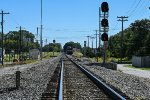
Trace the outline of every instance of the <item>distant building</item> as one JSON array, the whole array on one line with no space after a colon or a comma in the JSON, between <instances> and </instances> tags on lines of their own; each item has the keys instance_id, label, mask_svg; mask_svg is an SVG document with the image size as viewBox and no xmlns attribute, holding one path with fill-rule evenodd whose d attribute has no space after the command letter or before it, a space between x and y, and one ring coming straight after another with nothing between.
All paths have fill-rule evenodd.
<instances>
[{"instance_id":1,"label":"distant building","mask_svg":"<svg viewBox=\"0 0 150 100\"><path fill-rule=\"evenodd\" d=\"M31 49L30 51L29 49L29 54L30 58L35 59L40 59L40 51L37 49Z\"/></svg>"}]
</instances>

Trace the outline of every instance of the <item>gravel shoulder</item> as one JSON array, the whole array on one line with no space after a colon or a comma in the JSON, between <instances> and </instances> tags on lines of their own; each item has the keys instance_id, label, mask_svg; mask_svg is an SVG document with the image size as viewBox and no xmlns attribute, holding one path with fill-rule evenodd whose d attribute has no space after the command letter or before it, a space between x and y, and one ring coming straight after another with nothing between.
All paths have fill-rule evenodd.
<instances>
[{"instance_id":1,"label":"gravel shoulder","mask_svg":"<svg viewBox=\"0 0 150 100\"><path fill-rule=\"evenodd\" d=\"M125 73L137 76L141 77L148 78L150 79L150 71L146 70L142 70L138 69L125 67L127 64L118 64L117 66L117 70L122 71L124 73Z\"/></svg>"},{"instance_id":2,"label":"gravel shoulder","mask_svg":"<svg viewBox=\"0 0 150 100\"><path fill-rule=\"evenodd\" d=\"M124 93L128 95L131 99L138 100L150 100L150 80L146 78L142 78L132 75L127 74L117 71L115 71L108 69L98 66L85 66L84 64L85 68L86 68L92 72L98 77L101 79L101 78L105 80L106 82L106 83L110 84L115 87L122 91Z\"/></svg>"},{"instance_id":3,"label":"gravel shoulder","mask_svg":"<svg viewBox=\"0 0 150 100\"><path fill-rule=\"evenodd\" d=\"M87 59L85 63L84 60L82 60L77 62L82 65L87 69L93 73L94 75L100 79L106 80L104 81L108 84L109 84L114 87L121 91L131 98L131 99L136 100L150 100L150 80L149 78L145 78L137 76L130 74L124 73L121 71L117 71L109 69L103 68L105 67L97 66L88 66L88 64Z\"/></svg>"},{"instance_id":4,"label":"gravel shoulder","mask_svg":"<svg viewBox=\"0 0 150 100\"><path fill-rule=\"evenodd\" d=\"M47 60L40 61L36 63L24 65L17 66L0 69L1 72L0 77L0 100L39 100L43 92L44 92L48 82L53 74L54 71L57 66L57 65L59 61L60 57L61 56L57 57ZM16 70L20 70L21 72L21 79L20 88L18 90L14 90L8 91L9 88L14 88L15 86L15 74Z\"/></svg>"}]
</instances>

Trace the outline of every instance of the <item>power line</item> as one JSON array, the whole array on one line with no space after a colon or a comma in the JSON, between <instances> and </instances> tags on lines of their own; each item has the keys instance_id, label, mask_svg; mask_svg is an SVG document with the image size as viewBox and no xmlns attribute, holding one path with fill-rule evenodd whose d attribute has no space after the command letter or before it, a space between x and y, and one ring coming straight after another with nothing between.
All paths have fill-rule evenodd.
<instances>
[{"instance_id":1,"label":"power line","mask_svg":"<svg viewBox=\"0 0 150 100\"><path fill-rule=\"evenodd\" d=\"M93 49L93 40L96 38L91 36L90 35L90 39L92 40L92 51Z\"/></svg>"},{"instance_id":2,"label":"power line","mask_svg":"<svg viewBox=\"0 0 150 100\"><path fill-rule=\"evenodd\" d=\"M96 51L97 49L97 40L98 30L95 30L96 34L93 35L96 35Z\"/></svg>"},{"instance_id":3,"label":"power line","mask_svg":"<svg viewBox=\"0 0 150 100\"><path fill-rule=\"evenodd\" d=\"M136 13L139 13L135 16L134 14L135 18L136 19L140 18L145 15L148 11L147 9L148 9L150 1L147 1L146 3L146 0L144 4L143 2L143 8L139 10L140 11Z\"/></svg>"},{"instance_id":4,"label":"power line","mask_svg":"<svg viewBox=\"0 0 150 100\"><path fill-rule=\"evenodd\" d=\"M129 17L132 15L133 15L133 14L136 10L141 2L141 0L139 0L139 1L133 10L130 12Z\"/></svg>"},{"instance_id":5,"label":"power line","mask_svg":"<svg viewBox=\"0 0 150 100\"><path fill-rule=\"evenodd\" d=\"M12 21L14 21L14 22L17 26L21 26L20 25L12 15L12 13L10 19L11 17Z\"/></svg>"},{"instance_id":6,"label":"power line","mask_svg":"<svg viewBox=\"0 0 150 100\"><path fill-rule=\"evenodd\" d=\"M42 13L43 15L42 8L42 0L41 1L41 29L40 42L40 58L42 61L42 42L43 44L42 39L42 27L43 29L42 20L42 16L43 18Z\"/></svg>"},{"instance_id":7,"label":"power line","mask_svg":"<svg viewBox=\"0 0 150 100\"><path fill-rule=\"evenodd\" d=\"M131 11L131 10L134 6L135 5L137 0L134 0L131 5L129 9L126 13L132 12Z\"/></svg>"},{"instance_id":8,"label":"power line","mask_svg":"<svg viewBox=\"0 0 150 100\"><path fill-rule=\"evenodd\" d=\"M90 36L86 36L88 39L88 48L89 46L89 40Z\"/></svg>"}]
</instances>

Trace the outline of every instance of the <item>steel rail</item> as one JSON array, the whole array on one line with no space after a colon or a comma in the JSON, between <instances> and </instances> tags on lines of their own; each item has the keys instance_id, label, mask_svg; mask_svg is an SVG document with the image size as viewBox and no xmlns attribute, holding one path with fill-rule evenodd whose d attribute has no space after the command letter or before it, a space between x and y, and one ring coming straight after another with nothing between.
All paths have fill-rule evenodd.
<instances>
[{"instance_id":1,"label":"steel rail","mask_svg":"<svg viewBox=\"0 0 150 100\"><path fill-rule=\"evenodd\" d=\"M99 79L96 77L90 72L80 65L75 62L67 56L67 58L69 58L73 63L79 67L81 71L89 77L99 88L103 89L103 91L104 91L108 94L115 100L126 100L126 99L115 91L103 82Z\"/></svg>"},{"instance_id":2,"label":"steel rail","mask_svg":"<svg viewBox=\"0 0 150 100\"><path fill-rule=\"evenodd\" d=\"M58 100L63 100L63 72L64 64L62 59L61 64L61 69L60 76L59 89Z\"/></svg>"}]
</instances>

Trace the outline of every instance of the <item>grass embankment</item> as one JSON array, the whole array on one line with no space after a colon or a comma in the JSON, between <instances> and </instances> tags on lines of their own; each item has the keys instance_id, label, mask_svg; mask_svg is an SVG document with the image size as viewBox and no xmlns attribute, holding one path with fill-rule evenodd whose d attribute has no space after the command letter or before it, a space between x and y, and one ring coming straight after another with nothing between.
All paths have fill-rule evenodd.
<instances>
[{"instance_id":1,"label":"grass embankment","mask_svg":"<svg viewBox=\"0 0 150 100\"><path fill-rule=\"evenodd\" d=\"M59 55L61 53L59 52L53 52L55 53L51 52L43 52L43 58L45 59L49 59L50 57L54 57Z\"/></svg>"},{"instance_id":2,"label":"grass embankment","mask_svg":"<svg viewBox=\"0 0 150 100\"><path fill-rule=\"evenodd\" d=\"M118 62L119 58L107 58L106 57L105 62ZM101 57L96 58L98 57L96 57L92 57L94 58L90 58L94 61L97 61L98 58L98 62L103 62L103 58Z\"/></svg>"},{"instance_id":3,"label":"grass embankment","mask_svg":"<svg viewBox=\"0 0 150 100\"><path fill-rule=\"evenodd\" d=\"M112 62L121 63L120 58L108 57L110 58L106 57L105 60L105 62ZM132 63L130 62L132 61L127 58L122 58L122 63ZM103 62L103 57L98 57L98 62ZM92 61L97 61L97 57L94 57L90 59L94 60Z\"/></svg>"},{"instance_id":4,"label":"grass embankment","mask_svg":"<svg viewBox=\"0 0 150 100\"><path fill-rule=\"evenodd\" d=\"M143 70L149 70L150 72L150 67L143 68L139 68L131 65L126 65L126 67L131 68L133 68Z\"/></svg>"},{"instance_id":5,"label":"grass embankment","mask_svg":"<svg viewBox=\"0 0 150 100\"><path fill-rule=\"evenodd\" d=\"M84 55L80 52L74 52L73 55L74 56L78 58L84 57L82 56Z\"/></svg>"},{"instance_id":6,"label":"grass embankment","mask_svg":"<svg viewBox=\"0 0 150 100\"><path fill-rule=\"evenodd\" d=\"M13 56L5 55L4 58L4 65L2 66L1 64L0 67L5 67L17 65L27 64L36 62L38 60L36 59L29 59L29 58L24 61L20 62L13 62L13 59L17 59L19 57L16 53L15 57ZM55 53L51 52L43 52L43 59L48 59L54 56L57 56L61 53L57 52L53 52Z\"/></svg>"}]
</instances>

